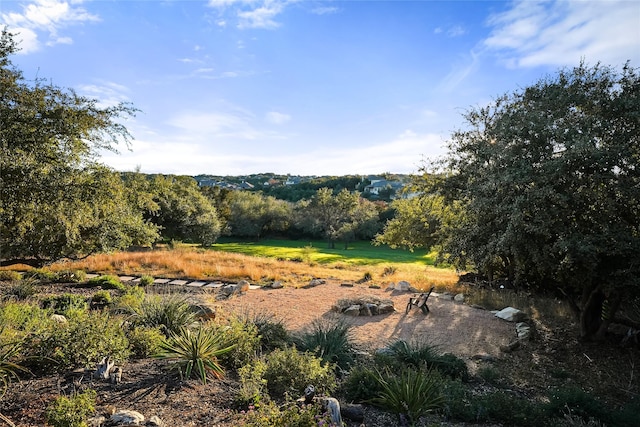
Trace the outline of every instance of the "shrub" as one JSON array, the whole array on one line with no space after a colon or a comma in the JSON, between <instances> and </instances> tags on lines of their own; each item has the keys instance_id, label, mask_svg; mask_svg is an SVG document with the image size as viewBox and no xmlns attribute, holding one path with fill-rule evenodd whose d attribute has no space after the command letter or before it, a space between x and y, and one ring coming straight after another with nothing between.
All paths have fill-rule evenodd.
<instances>
[{"instance_id":1,"label":"shrub","mask_svg":"<svg viewBox=\"0 0 640 427\"><path fill-rule=\"evenodd\" d=\"M452 354L446 354L440 355L434 346L422 341L415 341L410 343L403 340L397 340L385 348L382 357L389 359L391 364L400 364L400 366L407 366L419 369L426 366L429 369L436 369L443 374L454 379L458 378L464 380L468 380L468 369L465 362L461 359Z\"/></svg>"},{"instance_id":2,"label":"shrub","mask_svg":"<svg viewBox=\"0 0 640 427\"><path fill-rule=\"evenodd\" d=\"M340 392L347 401L359 403L363 403L372 399L379 395L382 390L381 385L377 378L377 372L371 367L359 364L352 368L345 377L340 385Z\"/></svg>"},{"instance_id":3,"label":"shrub","mask_svg":"<svg viewBox=\"0 0 640 427\"><path fill-rule=\"evenodd\" d=\"M155 278L149 275L142 275L140 278L139 286L148 286L153 285Z\"/></svg>"},{"instance_id":4,"label":"shrub","mask_svg":"<svg viewBox=\"0 0 640 427\"><path fill-rule=\"evenodd\" d=\"M297 348L302 351L308 351L313 353L318 357L326 364L334 364L343 370L347 370L353 362L354 347L351 341L351 333L350 326L340 318L334 318L330 320L316 319L307 330L294 340Z\"/></svg>"},{"instance_id":5,"label":"shrub","mask_svg":"<svg viewBox=\"0 0 640 427\"><path fill-rule=\"evenodd\" d=\"M284 405L278 406L274 402L270 402L252 407L246 414L246 419L243 425L253 427L279 427L283 426L292 427L315 427L322 426L333 427L329 415L324 413L320 404L298 405L296 401L288 400Z\"/></svg>"},{"instance_id":6,"label":"shrub","mask_svg":"<svg viewBox=\"0 0 640 427\"><path fill-rule=\"evenodd\" d=\"M565 388L552 390L549 396L549 401L547 405L547 413L551 416L561 417L567 409L575 416L581 417L583 420L587 421L591 418L604 422L608 425L612 424L613 419L610 411L598 400L589 394L576 387Z\"/></svg>"},{"instance_id":7,"label":"shrub","mask_svg":"<svg viewBox=\"0 0 640 427\"><path fill-rule=\"evenodd\" d=\"M116 299L112 305L112 310L116 312L121 312L129 314L137 314L145 298L145 292L143 287L128 286L123 294Z\"/></svg>"},{"instance_id":8,"label":"shrub","mask_svg":"<svg viewBox=\"0 0 640 427\"><path fill-rule=\"evenodd\" d=\"M90 300L90 307L93 309L99 308L103 308L109 306L112 302L112 298L111 293L107 290L102 290L93 294Z\"/></svg>"},{"instance_id":9,"label":"shrub","mask_svg":"<svg viewBox=\"0 0 640 427\"><path fill-rule=\"evenodd\" d=\"M139 359L143 359L157 354L160 350L161 344L165 338L164 334L157 328L149 327L135 327L126 331L126 336L129 342L129 347L132 357Z\"/></svg>"},{"instance_id":10,"label":"shrub","mask_svg":"<svg viewBox=\"0 0 640 427\"><path fill-rule=\"evenodd\" d=\"M56 369L62 371L75 368L93 368L98 361L106 355L110 355L115 361L126 361L129 355L129 344L121 325L121 319L112 317L106 312L102 311L78 313L76 316L70 317L67 324L61 325L50 319L37 334L32 334L25 338L24 348L25 356L31 358L36 362L34 366L40 369Z\"/></svg>"},{"instance_id":11,"label":"shrub","mask_svg":"<svg viewBox=\"0 0 640 427\"><path fill-rule=\"evenodd\" d=\"M228 346L233 345L233 348L228 352L220 356L220 362L224 365L231 368L236 369L247 364L256 359L260 346L260 338L258 334L257 327L253 324L242 320L240 317L232 316L229 320L228 325L224 330L224 339Z\"/></svg>"},{"instance_id":12,"label":"shrub","mask_svg":"<svg viewBox=\"0 0 640 427\"><path fill-rule=\"evenodd\" d=\"M282 320L277 318L274 314L263 311L245 312L239 316L244 322L252 324L257 328L257 332L260 342L261 349L265 351L270 351L277 348L284 348L291 344L292 339Z\"/></svg>"},{"instance_id":13,"label":"shrub","mask_svg":"<svg viewBox=\"0 0 640 427\"><path fill-rule=\"evenodd\" d=\"M8 286L4 292L4 299L13 299L21 301L25 300L34 295L38 292L33 279L23 279L13 283L9 286Z\"/></svg>"},{"instance_id":14,"label":"shrub","mask_svg":"<svg viewBox=\"0 0 640 427\"><path fill-rule=\"evenodd\" d=\"M274 398L283 398L286 392L294 396L301 396L305 388L310 384L314 385L319 394L330 394L336 387L336 379L333 373L333 366L329 364L323 365L322 360L309 353L301 353L293 347L283 349L277 349L265 356L266 369L263 377L266 381L269 395Z\"/></svg>"},{"instance_id":15,"label":"shrub","mask_svg":"<svg viewBox=\"0 0 640 427\"><path fill-rule=\"evenodd\" d=\"M57 283L80 283L84 281L86 277L86 273L82 270L65 270L56 272L52 280Z\"/></svg>"},{"instance_id":16,"label":"shrub","mask_svg":"<svg viewBox=\"0 0 640 427\"><path fill-rule=\"evenodd\" d=\"M500 377L500 372L496 368L492 367L483 367L478 370L478 376L488 383L494 385L498 384Z\"/></svg>"},{"instance_id":17,"label":"shrub","mask_svg":"<svg viewBox=\"0 0 640 427\"><path fill-rule=\"evenodd\" d=\"M528 426L544 426L549 425L549 420L545 418L543 407L536 403L509 393L501 391L478 396L474 400L474 411L478 422L494 422L525 427Z\"/></svg>"},{"instance_id":18,"label":"shrub","mask_svg":"<svg viewBox=\"0 0 640 427\"><path fill-rule=\"evenodd\" d=\"M22 276L19 272L11 270L0 270L0 281L16 282L21 280Z\"/></svg>"},{"instance_id":19,"label":"shrub","mask_svg":"<svg viewBox=\"0 0 640 427\"><path fill-rule=\"evenodd\" d=\"M162 342L158 358L176 360L176 367L179 371L182 378L190 378L192 373L196 374L203 384L206 383L207 375L211 374L217 378L221 378L224 372L217 359L221 355L229 352L233 347L225 345L225 328L218 329L210 327L200 326L193 331L186 328L182 328L168 339Z\"/></svg>"},{"instance_id":20,"label":"shrub","mask_svg":"<svg viewBox=\"0 0 640 427\"><path fill-rule=\"evenodd\" d=\"M20 302L6 302L0 306L0 323L3 327L0 331L0 339L5 342L21 341L26 336L32 333L36 333L46 327L50 320L50 311L41 309L38 305L30 303Z\"/></svg>"},{"instance_id":21,"label":"shrub","mask_svg":"<svg viewBox=\"0 0 640 427\"><path fill-rule=\"evenodd\" d=\"M81 295L67 293L63 293L65 294L49 296L42 301L42 307L51 310L57 314L67 315L71 312L84 311L88 308L88 304L86 298Z\"/></svg>"},{"instance_id":22,"label":"shrub","mask_svg":"<svg viewBox=\"0 0 640 427\"><path fill-rule=\"evenodd\" d=\"M103 275L92 278L87 281L87 286L92 287L101 287L104 289L112 289L124 292L126 289L126 287L120 280L117 276L109 275Z\"/></svg>"},{"instance_id":23,"label":"shrub","mask_svg":"<svg viewBox=\"0 0 640 427\"><path fill-rule=\"evenodd\" d=\"M23 273L23 278L30 278L43 283L48 283L52 282L55 278L55 273L47 269L41 268L43 269L35 269L29 270Z\"/></svg>"},{"instance_id":24,"label":"shrub","mask_svg":"<svg viewBox=\"0 0 640 427\"><path fill-rule=\"evenodd\" d=\"M86 427L88 417L94 413L96 402L96 392L90 388L85 391L77 394L69 398L64 396L57 397L48 407L46 414L47 423L54 427Z\"/></svg>"},{"instance_id":25,"label":"shrub","mask_svg":"<svg viewBox=\"0 0 640 427\"><path fill-rule=\"evenodd\" d=\"M180 333L182 328L192 325L197 319L196 313L194 313L185 297L172 294L165 295L147 295L141 303L139 307L133 308L136 314L135 324L150 327L157 327L161 329L165 336Z\"/></svg>"},{"instance_id":26,"label":"shrub","mask_svg":"<svg viewBox=\"0 0 640 427\"><path fill-rule=\"evenodd\" d=\"M377 379L383 389L377 398L373 398L371 402L399 415L400 418L405 418L411 425L415 425L420 417L441 407L444 403L444 399L440 391L441 385L441 378L432 372L406 368L398 375L387 372L378 374Z\"/></svg>"},{"instance_id":27,"label":"shrub","mask_svg":"<svg viewBox=\"0 0 640 427\"><path fill-rule=\"evenodd\" d=\"M238 373L240 381L240 387L235 398L236 405L244 408L260 404L262 402L269 402L269 398L264 377L266 366L264 359L256 359L251 363L239 368Z\"/></svg>"}]
</instances>

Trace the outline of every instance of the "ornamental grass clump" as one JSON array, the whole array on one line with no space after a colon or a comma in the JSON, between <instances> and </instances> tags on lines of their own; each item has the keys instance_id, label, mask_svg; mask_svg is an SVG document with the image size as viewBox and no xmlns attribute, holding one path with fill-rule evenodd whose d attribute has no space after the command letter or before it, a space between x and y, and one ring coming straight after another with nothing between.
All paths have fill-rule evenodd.
<instances>
[{"instance_id":1,"label":"ornamental grass clump","mask_svg":"<svg viewBox=\"0 0 640 427\"><path fill-rule=\"evenodd\" d=\"M297 348L301 351L307 351L314 354L323 361L323 364L335 364L339 369L347 370L352 365L354 358L354 347L352 343L352 339L351 326L341 319L336 317L328 320L324 319L318 319L314 320L309 329L305 331L294 340Z\"/></svg>"},{"instance_id":2,"label":"ornamental grass clump","mask_svg":"<svg viewBox=\"0 0 640 427\"><path fill-rule=\"evenodd\" d=\"M371 403L377 405L398 415L402 424L416 425L420 417L438 409L444 404L444 398L441 393L441 377L433 372L406 368L398 376L390 372L378 373L377 379L382 389L377 398L371 399Z\"/></svg>"},{"instance_id":3,"label":"ornamental grass clump","mask_svg":"<svg viewBox=\"0 0 640 427\"><path fill-rule=\"evenodd\" d=\"M218 362L218 357L232 350L235 345L227 345L226 328L217 328L209 326L199 326L195 329L181 328L160 344L160 351L156 358L173 360L176 362L175 367L179 372L182 379L190 379L193 373L205 385L209 375L221 379L224 375L224 371Z\"/></svg>"}]
</instances>

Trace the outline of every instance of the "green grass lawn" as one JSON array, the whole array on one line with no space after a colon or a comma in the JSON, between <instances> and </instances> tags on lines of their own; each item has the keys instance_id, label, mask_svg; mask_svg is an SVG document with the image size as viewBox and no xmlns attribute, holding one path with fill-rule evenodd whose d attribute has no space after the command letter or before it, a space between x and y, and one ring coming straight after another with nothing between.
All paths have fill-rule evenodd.
<instances>
[{"instance_id":1,"label":"green grass lawn","mask_svg":"<svg viewBox=\"0 0 640 427\"><path fill-rule=\"evenodd\" d=\"M398 263L428 265L433 265L436 256L435 252L417 251L411 252L407 250L393 249L386 246L374 246L365 241L349 243L348 249L344 250L344 244L336 243L336 249L329 249L326 241L290 240L267 239L254 242L234 241L222 239L217 243L211 246L213 250L240 253L253 256L269 257L293 260L312 261L320 264L339 263L358 265L372 265L386 263Z\"/></svg>"}]
</instances>

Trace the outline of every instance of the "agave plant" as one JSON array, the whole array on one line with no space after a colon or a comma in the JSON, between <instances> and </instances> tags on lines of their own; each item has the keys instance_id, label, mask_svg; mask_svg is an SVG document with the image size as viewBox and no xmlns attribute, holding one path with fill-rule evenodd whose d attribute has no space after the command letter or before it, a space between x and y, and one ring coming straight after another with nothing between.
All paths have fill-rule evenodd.
<instances>
[{"instance_id":1,"label":"agave plant","mask_svg":"<svg viewBox=\"0 0 640 427\"><path fill-rule=\"evenodd\" d=\"M173 334L160 344L161 351L156 357L164 359L177 360L176 366L182 378L189 379L194 372L204 385L209 373L216 378L222 378L225 372L218 362L217 358L233 349L235 345L227 345L226 328L219 328L200 326L192 330L185 327L180 328L178 332Z\"/></svg>"},{"instance_id":2,"label":"agave plant","mask_svg":"<svg viewBox=\"0 0 640 427\"><path fill-rule=\"evenodd\" d=\"M441 381L438 375L428 371L406 368L398 376L387 372L383 374L378 372L377 379L382 388L379 396L371 400L371 402L399 415L401 420L405 420L412 426L416 425L420 417L442 406L444 399L440 391L441 387Z\"/></svg>"}]
</instances>

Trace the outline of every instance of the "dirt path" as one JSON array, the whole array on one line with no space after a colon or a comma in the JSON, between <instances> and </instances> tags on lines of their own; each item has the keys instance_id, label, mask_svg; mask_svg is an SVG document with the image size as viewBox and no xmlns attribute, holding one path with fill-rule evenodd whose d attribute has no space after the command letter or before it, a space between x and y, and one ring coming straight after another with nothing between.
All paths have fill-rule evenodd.
<instances>
[{"instance_id":1,"label":"dirt path","mask_svg":"<svg viewBox=\"0 0 640 427\"><path fill-rule=\"evenodd\" d=\"M331 308L339 299L360 297L370 295L393 300L396 311L390 314L368 317L344 317L352 326L356 343L366 348L379 348L392 341L400 339L409 341L413 339L425 340L429 343L437 346L443 352L450 352L464 358L479 354L499 356L499 347L515 339L515 325L494 317L490 312L441 298L434 292L428 302L430 313L425 315L418 309L412 309L409 314L405 314L405 308L409 297L413 293L371 289L363 285L344 287L338 283L328 281L328 283L310 288L256 289L226 301L215 301L210 303L226 312L241 310L265 311L274 314L284 321L290 331L299 331L310 325L316 318L335 316Z\"/></svg>"}]
</instances>

